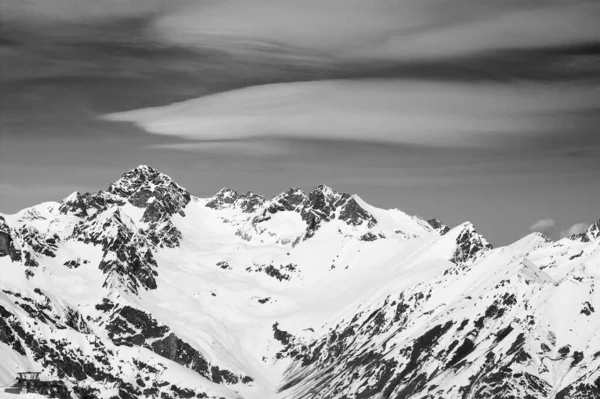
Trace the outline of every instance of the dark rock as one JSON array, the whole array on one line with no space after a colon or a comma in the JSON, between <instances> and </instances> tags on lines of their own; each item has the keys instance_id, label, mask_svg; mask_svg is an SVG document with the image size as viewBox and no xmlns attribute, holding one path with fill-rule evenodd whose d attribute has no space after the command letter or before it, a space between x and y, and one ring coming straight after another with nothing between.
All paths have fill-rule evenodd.
<instances>
[{"instance_id":1,"label":"dark rock","mask_svg":"<svg viewBox=\"0 0 600 399\"><path fill-rule=\"evenodd\" d=\"M252 213L265 204L266 200L263 196L250 192L243 194L229 188L225 188L221 190L206 203L206 207L214 209L221 209L236 208L245 213Z\"/></svg>"},{"instance_id":2,"label":"dark rock","mask_svg":"<svg viewBox=\"0 0 600 399\"><path fill-rule=\"evenodd\" d=\"M124 306L111 315L111 321L107 324L106 328L109 332L109 337L116 345L139 346L143 346L148 339L161 338L170 330L167 326L159 323L147 313L129 306Z\"/></svg>"},{"instance_id":3,"label":"dark rock","mask_svg":"<svg viewBox=\"0 0 600 399\"><path fill-rule=\"evenodd\" d=\"M308 196L300 190L295 188L292 188L287 191L278 195L272 199L268 207L265 212L269 214L274 214L281 211L293 211L300 212L303 207L308 200Z\"/></svg>"},{"instance_id":4,"label":"dark rock","mask_svg":"<svg viewBox=\"0 0 600 399\"><path fill-rule=\"evenodd\" d=\"M101 212L107 209L112 206L120 206L125 205L126 201L119 197L108 192L104 191L100 191L95 193L86 193L81 195L81 199L84 205L87 215L89 215L97 212Z\"/></svg>"},{"instance_id":5,"label":"dark rock","mask_svg":"<svg viewBox=\"0 0 600 399\"><path fill-rule=\"evenodd\" d=\"M450 227L444 224L436 218L432 218L432 219L427 220L427 223L436 231L441 235L445 235L446 233L450 231Z\"/></svg>"},{"instance_id":6,"label":"dark rock","mask_svg":"<svg viewBox=\"0 0 600 399\"><path fill-rule=\"evenodd\" d=\"M274 337L276 340L281 342L285 346L289 345L292 338L291 334L285 331L279 329L278 326L279 325L277 322L272 326L274 333Z\"/></svg>"},{"instance_id":7,"label":"dark rock","mask_svg":"<svg viewBox=\"0 0 600 399\"><path fill-rule=\"evenodd\" d=\"M470 354L475 348L473 341L467 338L463 342L457 349L454 355L447 366L452 366L456 364Z\"/></svg>"},{"instance_id":8,"label":"dark rock","mask_svg":"<svg viewBox=\"0 0 600 399\"><path fill-rule=\"evenodd\" d=\"M117 208L113 208L97 213L76 225L72 235L77 241L103 246L103 257L98 267L107 275L104 286L107 287L116 282L132 293L137 294L140 286L146 289L153 289L157 288L155 278L157 265L147 239L141 232L135 231L132 221Z\"/></svg>"},{"instance_id":9,"label":"dark rock","mask_svg":"<svg viewBox=\"0 0 600 399\"><path fill-rule=\"evenodd\" d=\"M379 237L376 235L370 232L366 233L362 236L359 239L359 240L368 242L377 240Z\"/></svg>"},{"instance_id":10,"label":"dark rock","mask_svg":"<svg viewBox=\"0 0 600 399\"><path fill-rule=\"evenodd\" d=\"M595 312L595 310L593 306L587 301L585 302L584 302L582 310L581 309L580 314L585 314L586 316L590 316L591 314Z\"/></svg>"},{"instance_id":11,"label":"dark rock","mask_svg":"<svg viewBox=\"0 0 600 399\"><path fill-rule=\"evenodd\" d=\"M6 223L4 217L0 215L0 257L6 256L10 257L11 261L16 262L21 261L21 252L15 248L14 242L11 235L11 231L10 227Z\"/></svg>"},{"instance_id":12,"label":"dark rock","mask_svg":"<svg viewBox=\"0 0 600 399\"><path fill-rule=\"evenodd\" d=\"M583 352L579 351L574 351L573 356L573 361L572 361L570 366L573 367L580 363L583 360L584 356Z\"/></svg>"},{"instance_id":13,"label":"dark rock","mask_svg":"<svg viewBox=\"0 0 600 399\"><path fill-rule=\"evenodd\" d=\"M87 208L86 203L82 195L78 192L74 192L60 203L59 210L60 213L65 214L72 215L80 217L84 217L88 216Z\"/></svg>"},{"instance_id":14,"label":"dark rock","mask_svg":"<svg viewBox=\"0 0 600 399\"><path fill-rule=\"evenodd\" d=\"M151 345L152 350L156 353L179 364L187 367L210 379L209 364L203 356L196 350L173 333L172 333L159 340L154 341Z\"/></svg>"},{"instance_id":15,"label":"dark rock","mask_svg":"<svg viewBox=\"0 0 600 399\"><path fill-rule=\"evenodd\" d=\"M65 262L64 263L63 265L71 269L73 269L77 268L81 266L81 264L79 260L69 260Z\"/></svg>"},{"instance_id":16,"label":"dark rock","mask_svg":"<svg viewBox=\"0 0 600 399\"><path fill-rule=\"evenodd\" d=\"M219 263L218 261L216 265L220 268L226 270L231 270L231 267L228 262L224 261L220 261Z\"/></svg>"},{"instance_id":17,"label":"dark rock","mask_svg":"<svg viewBox=\"0 0 600 399\"><path fill-rule=\"evenodd\" d=\"M560 356L564 358L565 357L569 354L570 350L570 348L567 344L567 346L562 346L564 347L559 348L558 352Z\"/></svg>"},{"instance_id":18,"label":"dark rock","mask_svg":"<svg viewBox=\"0 0 600 399\"><path fill-rule=\"evenodd\" d=\"M482 253L493 248L491 244L482 236L477 233L471 224L467 223L457 237L456 241L457 247L451 259L452 262L459 264L466 262L473 259Z\"/></svg>"},{"instance_id":19,"label":"dark rock","mask_svg":"<svg viewBox=\"0 0 600 399\"><path fill-rule=\"evenodd\" d=\"M367 223L368 227L372 227L377 223L376 219L357 203L353 196L345 193L339 193L324 185L320 185L309 194L308 198L300 212L302 218L307 224L307 237L311 237L320 226L322 222L328 222L338 217L337 213L339 209L339 219L345 221L348 225L355 226L359 225L363 223Z\"/></svg>"},{"instance_id":20,"label":"dark rock","mask_svg":"<svg viewBox=\"0 0 600 399\"><path fill-rule=\"evenodd\" d=\"M155 222L160 219L167 218L177 213L183 215L183 210L191 200L191 196L188 191L183 188L173 181L170 177L159 172L150 167L141 164L140 166L126 173L118 180L109 186L108 192L117 196L124 198L133 205L140 208L146 208L143 218L144 222Z\"/></svg>"}]
</instances>

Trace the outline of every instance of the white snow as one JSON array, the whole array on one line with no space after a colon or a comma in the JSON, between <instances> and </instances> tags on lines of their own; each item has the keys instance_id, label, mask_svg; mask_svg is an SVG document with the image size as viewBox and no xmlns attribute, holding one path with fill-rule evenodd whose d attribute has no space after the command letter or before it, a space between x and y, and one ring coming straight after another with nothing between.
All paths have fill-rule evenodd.
<instances>
[{"instance_id":1,"label":"white snow","mask_svg":"<svg viewBox=\"0 0 600 399\"><path fill-rule=\"evenodd\" d=\"M250 229L248 222L253 215L243 215L236 209L215 210L205 207L206 200L193 198L184 211L187 216L174 215L172 221L184 236L179 248L156 249L158 273L156 290L141 290L138 296L101 287L106 276L97 268L103 255L101 247L67 239L69 234L63 234L55 257L45 257L43 267L30 279L25 278L22 265L0 257L0 288L34 298L33 288L38 288L63 308L55 310L59 315L69 305L94 319L100 315L93 307L105 297L142 309L201 352L209 362L222 368L254 378L254 384L225 387L214 384L190 370L167 360L145 349L111 346L118 354L119 361L127 362L134 358L163 363L162 379L188 387L201 387L229 398L235 398L235 390L246 399L271 399L283 397L276 392L284 377L289 361L274 361L273 357L282 347L273 337L272 324L307 341L320 337L341 322L348 321L360 310L374 308L391 295L418 287L432 293L411 326L395 339L405 343L417 336L432 320L450 318L459 321L485 309L480 308L499 288L500 281L507 281L520 306L526 299L540 311L540 328L555 333L557 349L567 343L588 355L600 348L600 319L580 314L582 303L588 301L600 311L600 294L593 289L600 275L600 252L597 243L549 242L534 233L510 246L489 251L471 264L458 266L449 261L456 248L456 239L463 232L472 230L471 223L463 223L441 237L423 220L400 211L377 209L354 195L355 200L379 221L370 231L366 225L352 227L339 220L324 223L311 238L292 246L289 242L301 235L306 226L297 212L284 211L272 215L248 241L235 233L241 228ZM59 214L55 203L47 203L6 217L10 227L28 223L43 231L59 233L72 230L75 217ZM114 237L117 226L106 229L103 225L120 210L122 223L134 232L145 225L140 221L144 210L126 204L121 207L114 206L96 216L92 226L101 237ZM6 345L0 342L0 384L9 384L16 371L38 367L32 358L19 355ZM70 330L50 331L43 323L30 329L57 338L63 337L80 346L85 353L93 353L87 336ZM0 292L0 304L24 320L27 316L10 295ZM280 281L258 269L272 264L290 275L289 280ZM360 241L356 233L380 232L386 237L371 241ZM88 260L77 269L66 268L63 263L72 259ZM105 332L90 320L94 333L108 341ZM463 373L447 384L468 379ZM548 380L562 374L559 370L553 370ZM220 261L228 262L230 268L217 267ZM520 310L516 308L510 317L519 318ZM562 383L573 380L577 374L572 373ZM294 271L286 272L285 265L293 265ZM471 356L475 359L481 354L475 351ZM570 259L581 252L584 256ZM264 304L257 301L269 297Z\"/></svg>"}]
</instances>

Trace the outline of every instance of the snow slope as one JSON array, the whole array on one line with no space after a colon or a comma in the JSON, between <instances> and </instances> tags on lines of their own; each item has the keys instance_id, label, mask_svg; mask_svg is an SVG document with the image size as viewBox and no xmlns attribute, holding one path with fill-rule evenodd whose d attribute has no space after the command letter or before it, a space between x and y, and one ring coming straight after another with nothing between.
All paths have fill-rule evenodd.
<instances>
[{"instance_id":1,"label":"snow slope","mask_svg":"<svg viewBox=\"0 0 600 399\"><path fill-rule=\"evenodd\" d=\"M74 397L121 398L359 398L600 398L600 319L594 315L600 304L596 283L600 276L599 223L592 225L587 233L553 242L536 233L496 250L467 222L450 229L436 220L425 221L396 210L377 209L358 198L321 185L308 194L293 188L272 198L225 188L211 198L195 198L166 175L141 165L98 193L73 193L60 203L46 203L0 218L0 327L0 387L11 383L17 371L41 371L44 378L63 380Z\"/></svg>"}]
</instances>

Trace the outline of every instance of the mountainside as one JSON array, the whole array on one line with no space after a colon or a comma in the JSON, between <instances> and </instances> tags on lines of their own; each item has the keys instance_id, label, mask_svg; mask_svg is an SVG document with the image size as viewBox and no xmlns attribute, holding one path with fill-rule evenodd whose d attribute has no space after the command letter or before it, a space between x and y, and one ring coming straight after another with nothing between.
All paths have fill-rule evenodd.
<instances>
[{"instance_id":1,"label":"mountainside","mask_svg":"<svg viewBox=\"0 0 600 399\"><path fill-rule=\"evenodd\" d=\"M600 220L586 232L554 242L535 232L508 246L496 249L467 222L452 228L435 219L425 220L400 211L375 208L359 198L321 185L309 193L293 188L272 198L225 188L209 199L196 198L166 175L141 165L98 193L73 193L59 203L46 202L12 215L0 214L0 387L10 385L18 371L41 371L44 378L62 380L74 398L228 398L261 399L290 398L361 399L600 398L600 286Z\"/></svg>"}]
</instances>

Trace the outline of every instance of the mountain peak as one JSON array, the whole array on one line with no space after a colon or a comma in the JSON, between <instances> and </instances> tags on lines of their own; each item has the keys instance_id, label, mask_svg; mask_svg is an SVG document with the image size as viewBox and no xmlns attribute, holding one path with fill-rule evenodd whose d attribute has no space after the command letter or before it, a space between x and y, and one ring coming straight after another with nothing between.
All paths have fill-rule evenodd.
<instances>
[{"instance_id":1,"label":"mountain peak","mask_svg":"<svg viewBox=\"0 0 600 399\"><path fill-rule=\"evenodd\" d=\"M600 219L597 221L589 227L586 233L587 237L591 239L598 239L600 236Z\"/></svg>"},{"instance_id":2,"label":"mountain peak","mask_svg":"<svg viewBox=\"0 0 600 399\"><path fill-rule=\"evenodd\" d=\"M321 221L329 221L337 218L344 221L349 225L356 226L366 221L370 228L378 222L374 217L358 203L354 197L346 193L340 193L323 184L317 187L309 194L307 199L301 212L302 218L306 221L309 226L309 231L314 232L319 226Z\"/></svg>"},{"instance_id":3,"label":"mountain peak","mask_svg":"<svg viewBox=\"0 0 600 399\"><path fill-rule=\"evenodd\" d=\"M179 187L169 176L158 171L146 165L141 165L125 173L116 181L110 185L108 191L112 193L125 197L131 196L131 192L142 186L165 186L174 185Z\"/></svg>"},{"instance_id":4,"label":"mountain peak","mask_svg":"<svg viewBox=\"0 0 600 399\"><path fill-rule=\"evenodd\" d=\"M220 190L206 203L206 207L214 209L240 208L244 213L251 213L255 211L267 201L266 198L261 195L252 192L240 193L233 189L227 187Z\"/></svg>"},{"instance_id":5,"label":"mountain peak","mask_svg":"<svg viewBox=\"0 0 600 399\"><path fill-rule=\"evenodd\" d=\"M63 214L71 214L76 216L83 217L88 215L85 202L81 194L77 190L61 201L59 208L59 212Z\"/></svg>"},{"instance_id":6,"label":"mountain peak","mask_svg":"<svg viewBox=\"0 0 600 399\"><path fill-rule=\"evenodd\" d=\"M479 255L479 254L492 249L494 247L487 241L488 240L476 231L474 226L471 222L467 221L451 230L459 231L456 240L457 248L452 259L456 263L461 263L472 259Z\"/></svg>"},{"instance_id":7,"label":"mountain peak","mask_svg":"<svg viewBox=\"0 0 600 399\"><path fill-rule=\"evenodd\" d=\"M324 184L319 184L313 191L313 193L322 193L323 195L330 196L335 195L340 193L335 190L329 186L328 186Z\"/></svg>"},{"instance_id":8,"label":"mountain peak","mask_svg":"<svg viewBox=\"0 0 600 399\"><path fill-rule=\"evenodd\" d=\"M588 228L585 232L573 235L568 238L574 240L582 241L583 242L587 242L595 240L600 238L600 219L594 223L588 227Z\"/></svg>"},{"instance_id":9,"label":"mountain peak","mask_svg":"<svg viewBox=\"0 0 600 399\"><path fill-rule=\"evenodd\" d=\"M146 165L141 165L136 168L124 174L116 181L109 186L108 191L110 193L126 199L133 205L140 208L147 208L144 217L144 221L154 221L178 213L183 215L183 208L185 208L191 199L189 192L171 179L168 175L162 173Z\"/></svg>"}]
</instances>

